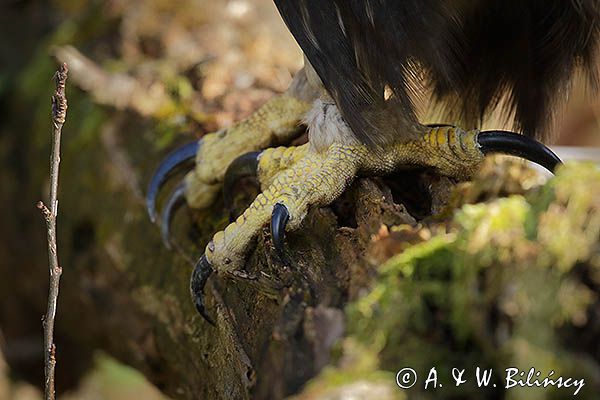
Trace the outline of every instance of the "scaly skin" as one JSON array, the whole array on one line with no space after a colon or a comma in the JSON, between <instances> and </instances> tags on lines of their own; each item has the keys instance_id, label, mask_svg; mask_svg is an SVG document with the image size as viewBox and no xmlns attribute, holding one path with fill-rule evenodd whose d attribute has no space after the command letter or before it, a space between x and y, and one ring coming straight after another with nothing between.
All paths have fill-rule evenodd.
<instances>
[{"instance_id":1,"label":"scaly skin","mask_svg":"<svg viewBox=\"0 0 600 400\"><path fill-rule=\"evenodd\" d=\"M309 143L303 145L286 147L282 146L274 148L265 149L260 155L257 171L257 176L262 188L265 189L271 185L276 177L279 173L288 169L306 156L309 148Z\"/></svg>"},{"instance_id":2,"label":"scaly skin","mask_svg":"<svg viewBox=\"0 0 600 400\"><path fill-rule=\"evenodd\" d=\"M189 205L194 208L204 208L210 205L220 190L226 168L235 158L247 152L261 150L276 142L282 142L289 141L297 135L302 118L311 107L311 101L304 100L287 94L282 94L271 99L250 116L227 129L205 135L202 140L202 144L196 156L196 168L187 174L185 178L186 188L186 198Z\"/></svg>"},{"instance_id":3,"label":"scaly skin","mask_svg":"<svg viewBox=\"0 0 600 400\"><path fill-rule=\"evenodd\" d=\"M216 234L206 248L206 258L217 272L229 272L242 267L249 243L270 219L274 205L278 203L285 205L290 213L289 230L297 229L311 207L325 206L335 200L353 181L355 177L387 174L404 165L432 166L442 174L462 180L470 178L484 159L476 140L477 132L450 127L428 129L425 134L415 140L397 144L377 153L362 144L345 145L335 143L322 152L314 151L307 145L287 149L278 148L265 151L259 162L259 178L266 189L259 195L244 213L222 231Z\"/></svg>"}]
</instances>

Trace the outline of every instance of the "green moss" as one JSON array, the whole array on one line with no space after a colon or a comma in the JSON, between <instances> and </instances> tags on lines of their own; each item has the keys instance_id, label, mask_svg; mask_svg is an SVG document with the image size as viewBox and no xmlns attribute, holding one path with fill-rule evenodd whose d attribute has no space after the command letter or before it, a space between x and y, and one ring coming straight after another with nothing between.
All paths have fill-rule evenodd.
<instances>
[{"instance_id":1,"label":"green moss","mask_svg":"<svg viewBox=\"0 0 600 400\"><path fill-rule=\"evenodd\" d=\"M510 367L529 369L532 365L546 375L550 370L587 378L587 387L600 384L591 378L600 367L596 362L581 362L589 357L564 340L578 330L586 328L588 308L599 299L586 280L594 275L598 286L600 243L600 170L592 164L566 164L542 188L525 196L513 196L483 204L465 205L456 213L448 233L438 235L393 257L379 268L379 277L370 292L347 308L350 335L377 356L379 368L392 372L407 365L422 372L436 365L441 381L453 382L449 374L452 367L473 368L480 366L500 371ZM485 393L472 387L446 390L445 394L478 398ZM526 396L543 397L568 394L564 389L548 388ZM591 398L594 392L588 388L578 395ZM516 390L507 396L522 396L524 392Z\"/></svg>"}]
</instances>

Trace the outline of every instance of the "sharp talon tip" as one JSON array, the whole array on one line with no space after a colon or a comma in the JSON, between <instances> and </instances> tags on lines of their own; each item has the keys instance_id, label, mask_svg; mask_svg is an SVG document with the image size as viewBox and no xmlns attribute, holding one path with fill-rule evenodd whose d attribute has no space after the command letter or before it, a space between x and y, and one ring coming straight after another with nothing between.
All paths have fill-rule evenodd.
<instances>
[{"instance_id":1,"label":"sharp talon tip","mask_svg":"<svg viewBox=\"0 0 600 400\"><path fill-rule=\"evenodd\" d=\"M157 220L156 201L160 190L165 181L174 173L178 171L183 166L193 162L198 151L201 145L200 141L195 141L180 147L169 154L165 158L159 165L153 175L148 186L146 201L147 211L150 219L154 224Z\"/></svg>"},{"instance_id":2,"label":"sharp talon tip","mask_svg":"<svg viewBox=\"0 0 600 400\"><path fill-rule=\"evenodd\" d=\"M150 208L150 206L147 207L147 212L150 220L152 224L156 223L157 216L156 215L156 210L155 212L154 208Z\"/></svg>"},{"instance_id":3,"label":"sharp talon tip","mask_svg":"<svg viewBox=\"0 0 600 400\"><path fill-rule=\"evenodd\" d=\"M281 257L283 254L285 233L285 229L289 220L290 215L288 210L286 206L282 204L278 203L274 205L271 220L271 226L270 224L272 239L277 252Z\"/></svg>"},{"instance_id":4,"label":"sharp talon tip","mask_svg":"<svg viewBox=\"0 0 600 400\"><path fill-rule=\"evenodd\" d=\"M213 326L216 326L215 322L207 314L204 303L204 288L208 279L213 271L212 267L204 254L202 255L195 265L191 278L190 285L191 294L197 311L207 322Z\"/></svg>"},{"instance_id":5,"label":"sharp talon tip","mask_svg":"<svg viewBox=\"0 0 600 400\"><path fill-rule=\"evenodd\" d=\"M553 173L558 165L563 164L558 156L545 145L529 137L514 132L494 130L495 131L483 131L478 134L477 140L483 154L498 153L511 155L523 158L542 166Z\"/></svg>"},{"instance_id":6,"label":"sharp talon tip","mask_svg":"<svg viewBox=\"0 0 600 400\"><path fill-rule=\"evenodd\" d=\"M224 176L223 187L223 198L225 206L227 209L231 210L233 202L234 189L239 180L246 177L256 176L258 167L258 160L261 152L250 152L237 157L228 167Z\"/></svg>"},{"instance_id":7,"label":"sharp talon tip","mask_svg":"<svg viewBox=\"0 0 600 400\"><path fill-rule=\"evenodd\" d=\"M181 207L185 202L185 182L181 182L175 189L168 199L162 214L161 223L161 234L164 245L170 250L172 247L170 237L170 229L172 220L177 209Z\"/></svg>"},{"instance_id":8,"label":"sharp talon tip","mask_svg":"<svg viewBox=\"0 0 600 400\"><path fill-rule=\"evenodd\" d=\"M211 317L207 314L205 309L204 309L203 305L196 304L196 308L199 313L207 323L209 323L211 326L216 327L216 324Z\"/></svg>"}]
</instances>

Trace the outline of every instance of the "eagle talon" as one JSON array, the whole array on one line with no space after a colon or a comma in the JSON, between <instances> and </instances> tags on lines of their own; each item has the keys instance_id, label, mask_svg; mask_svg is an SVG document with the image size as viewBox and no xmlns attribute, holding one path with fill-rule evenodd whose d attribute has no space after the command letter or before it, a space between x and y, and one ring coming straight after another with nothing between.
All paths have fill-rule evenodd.
<instances>
[{"instance_id":1,"label":"eagle talon","mask_svg":"<svg viewBox=\"0 0 600 400\"><path fill-rule=\"evenodd\" d=\"M157 218L156 201L159 191L168 178L183 168L193 165L196 155L201 146L201 141L194 141L178 148L165 157L154 173L149 184L146 199L147 212L152 222L155 222Z\"/></svg>"},{"instance_id":2,"label":"eagle talon","mask_svg":"<svg viewBox=\"0 0 600 400\"><path fill-rule=\"evenodd\" d=\"M283 256L284 247L285 229L289 220L290 216L289 212L286 206L280 203L276 203L273 207L273 209L270 226L271 234L274 246L279 256Z\"/></svg>"},{"instance_id":3,"label":"eagle talon","mask_svg":"<svg viewBox=\"0 0 600 400\"><path fill-rule=\"evenodd\" d=\"M483 154L498 153L516 156L526 159L542 166L551 172L554 172L555 168L562 163L559 157L545 145L529 137L512 132L506 131L495 130L491 131L481 131L477 136L477 141Z\"/></svg>"},{"instance_id":4,"label":"eagle talon","mask_svg":"<svg viewBox=\"0 0 600 400\"><path fill-rule=\"evenodd\" d=\"M202 255L197 262L192 273L190 284L190 289L193 301L197 311L209 324L216 326L215 322L210 318L206 312L204 301L204 288L208 279L214 270L205 255Z\"/></svg>"},{"instance_id":5,"label":"eagle talon","mask_svg":"<svg viewBox=\"0 0 600 400\"><path fill-rule=\"evenodd\" d=\"M185 202L185 182L181 182L176 187L172 194L169 196L161 216L161 222L160 226L163 243L167 249L171 250L172 248L170 237L170 228L172 220L177 209L179 209Z\"/></svg>"},{"instance_id":6,"label":"eagle talon","mask_svg":"<svg viewBox=\"0 0 600 400\"><path fill-rule=\"evenodd\" d=\"M257 151L244 154L236 158L228 167L224 175L223 188L223 199L225 208L229 210L231 215L233 204L234 190L236 185L240 179L248 177L256 176L258 167L259 157L262 152Z\"/></svg>"}]
</instances>

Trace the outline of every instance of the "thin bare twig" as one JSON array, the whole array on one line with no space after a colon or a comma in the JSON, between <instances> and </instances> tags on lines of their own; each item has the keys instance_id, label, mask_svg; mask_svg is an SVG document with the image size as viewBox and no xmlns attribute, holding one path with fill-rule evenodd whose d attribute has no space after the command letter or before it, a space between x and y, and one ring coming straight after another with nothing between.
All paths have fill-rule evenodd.
<instances>
[{"instance_id":1,"label":"thin bare twig","mask_svg":"<svg viewBox=\"0 0 600 400\"><path fill-rule=\"evenodd\" d=\"M56 86L54 95L52 97L52 114L53 130L52 134L53 140L51 157L50 172L51 183L50 188L50 209L40 200L36 206L41 210L46 221L49 263L50 281L47 310L43 320L45 363L45 380L44 387L46 400L55 400L55 382L56 348L53 341L54 327L59 289L60 277L63 269L58 265L56 230L56 223L58 208L58 200L57 195L60 158L60 145L62 128L66 118L67 104L65 93L65 87L68 71L67 64L63 63L55 75Z\"/></svg>"}]
</instances>

